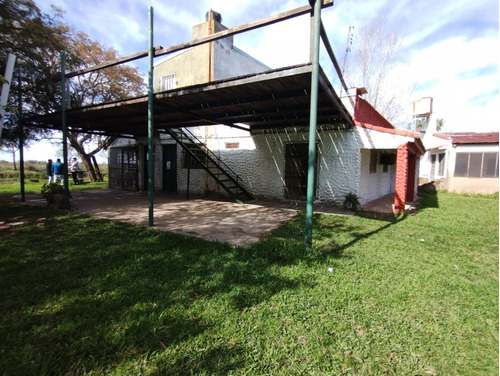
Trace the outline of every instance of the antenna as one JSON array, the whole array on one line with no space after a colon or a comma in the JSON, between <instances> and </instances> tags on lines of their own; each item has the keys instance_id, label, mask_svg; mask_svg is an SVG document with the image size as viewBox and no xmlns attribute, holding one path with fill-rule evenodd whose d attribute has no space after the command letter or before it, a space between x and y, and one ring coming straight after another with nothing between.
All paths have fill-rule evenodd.
<instances>
[{"instance_id":1,"label":"antenna","mask_svg":"<svg viewBox=\"0 0 500 376\"><path fill-rule=\"evenodd\" d=\"M349 26L348 35L347 37L346 48L343 62L342 75L344 75L345 71L346 61L347 55L351 50L353 39L354 26Z\"/></svg>"}]
</instances>

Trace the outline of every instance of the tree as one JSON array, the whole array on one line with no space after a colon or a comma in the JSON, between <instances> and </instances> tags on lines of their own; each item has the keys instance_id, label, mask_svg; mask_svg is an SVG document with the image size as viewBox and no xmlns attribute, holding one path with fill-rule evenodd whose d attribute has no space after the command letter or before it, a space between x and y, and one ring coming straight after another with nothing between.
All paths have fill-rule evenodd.
<instances>
[{"instance_id":1,"label":"tree","mask_svg":"<svg viewBox=\"0 0 500 376\"><path fill-rule=\"evenodd\" d=\"M144 81L139 74L138 69L130 66L120 65L78 76L70 80L70 93L71 107L79 107L101 103L120 100L143 94L146 88ZM90 181L102 180L102 176L100 176L96 160L94 156L102 150L106 150L114 141L116 137L101 135L80 133L72 130L68 135L68 139L72 148L77 152L82 161ZM85 33L77 33L72 39L70 54L74 63L69 66L73 70L80 70L114 60L119 58L117 50L106 48L99 43L92 41Z\"/></svg>"},{"instance_id":2,"label":"tree","mask_svg":"<svg viewBox=\"0 0 500 376\"><path fill-rule=\"evenodd\" d=\"M60 101L59 84L52 79L59 69L59 51L64 50L70 33L70 28L61 22L61 11L55 8L53 17L41 12L32 0L3 0L0 9L0 65L2 73L9 52L18 57L16 67L21 69L24 79L20 89L17 81L12 82L10 104L12 108L18 108L17 103L19 89L23 92L23 113L28 114L42 114L57 108Z\"/></svg>"},{"instance_id":3,"label":"tree","mask_svg":"<svg viewBox=\"0 0 500 376\"><path fill-rule=\"evenodd\" d=\"M7 110L4 130L0 142L0 146L10 151L19 146L20 126L19 121L19 97L22 102L23 117L55 110L60 102L60 92L57 82L52 79L59 69L59 51L63 50L70 31L61 21L61 12L55 8L53 17L41 12L32 0L2 0L0 4L0 72L4 72L8 54L11 53L17 56L15 76L21 76L21 80L13 78ZM48 132L32 127L22 126L25 143L47 137Z\"/></svg>"},{"instance_id":4,"label":"tree","mask_svg":"<svg viewBox=\"0 0 500 376\"><path fill-rule=\"evenodd\" d=\"M4 124L4 129L2 133L2 137L0 140L0 148L12 154L12 158L14 170L17 170L16 159L16 153L20 147L20 143L21 129L23 132L23 140L28 140L23 142L26 146L30 141L30 130L17 126L18 122L18 119L15 113L8 112L3 120Z\"/></svg>"},{"instance_id":5,"label":"tree","mask_svg":"<svg viewBox=\"0 0 500 376\"><path fill-rule=\"evenodd\" d=\"M398 69L404 62L401 41L397 30L389 30L385 20L380 18L367 25L358 29L359 33L354 36L353 56L352 61L346 68L346 80L351 87L363 87L367 89L366 100L391 123L401 127L405 123L406 115L410 95L414 88L414 84L405 84L404 79L398 76Z\"/></svg>"},{"instance_id":6,"label":"tree","mask_svg":"<svg viewBox=\"0 0 500 376\"><path fill-rule=\"evenodd\" d=\"M20 88L17 81L12 84L9 109L19 109L18 97L22 97L23 117L52 112L60 109L61 94L58 80L53 78L60 76L60 51L67 51L67 70L72 71L92 66L118 58L118 53L90 40L88 36L82 33L75 33L62 22L62 12L53 6L53 16L43 14L32 0L0 0L0 72L4 72L3 65L9 52L15 54L22 63L17 65L22 69L23 80ZM88 74L70 80L70 98L72 107L76 107L121 99L145 93L145 85L136 68L128 66L119 66ZM93 135L81 135L75 131L69 135L70 146L75 149L82 160L90 180L99 179L92 162L98 152L112 143L113 138ZM35 140L51 137L50 132L37 128L24 126L25 140ZM10 137L9 142L17 142L13 138L20 133L12 130L6 133ZM13 118L18 119L17 110L12 110ZM9 124L11 128L20 127L17 122ZM87 151L91 144L92 149Z\"/></svg>"},{"instance_id":7,"label":"tree","mask_svg":"<svg viewBox=\"0 0 500 376\"><path fill-rule=\"evenodd\" d=\"M429 119L427 118L417 118L415 122L415 128L416 130L425 131L427 130L429 123ZM438 132L442 130L444 126L445 121L441 118L437 118L439 119L436 119L436 131Z\"/></svg>"}]
</instances>

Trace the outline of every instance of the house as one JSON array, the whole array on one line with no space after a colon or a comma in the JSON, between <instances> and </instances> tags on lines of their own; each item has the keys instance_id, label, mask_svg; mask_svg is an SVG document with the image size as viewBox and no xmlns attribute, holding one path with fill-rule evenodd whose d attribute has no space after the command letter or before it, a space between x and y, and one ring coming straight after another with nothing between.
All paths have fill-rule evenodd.
<instances>
[{"instance_id":1,"label":"house","mask_svg":"<svg viewBox=\"0 0 500 376\"><path fill-rule=\"evenodd\" d=\"M205 22L193 27L193 40L176 46L147 50L156 57L170 56L158 61L154 70L153 94L113 102L55 112L25 120L30 125L48 129L74 129L82 133L95 133L117 137L109 152L109 186L116 189L228 195L237 201L252 198L275 200L306 200L310 210L313 202L340 205L347 195L355 194L362 205L388 195L392 197L395 211L404 211L406 202L415 200L420 155L426 152L418 134L397 130L363 98L364 89L347 89L326 34L314 31L322 28L310 28L311 41L321 39L336 70L346 94L340 98L320 64L307 63L271 69L234 46L233 35L304 15L314 16L318 9L308 4L280 14L228 29L222 25L220 15L213 11L208 12ZM313 198L309 196L308 177L313 177ZM333 6L333 0L323 0L319 7ZM120 63L115 61L93 68L97 70ZM125 63L139 57L141 53L120 60ZM315 160L309 167L309 155L315 155ZM91 70L66 74L71 77ZM316 26L321 17L312 17Z\"/></svg>"},{"instance_id":2,"label":"house","mask_svg":"<svg viewBox=\"0 0 500 376\"><path fill-rule=\"evenodd\" d=\"M484 194L491 194L499 191L499 132L478 133L474 132L440 133L434 132L434 129L430 129L424 135L423 140L426 147L426 152L420 163L420 174L419 178L420 184L432 182L439 188L454 192L462 192Z\"/></svg>"},{"instance_id":3,"label":"house","mask_svg":"<svg viewBox=\"0 0 500 376\"><path fill-rule=\"evenodd\" d=\"M206 125L192 124L188 119L195 109L184 110L185 119L172 128L157 133L155 140L154 171L154 190L200 194L227 194L238 199L253 197L271 200L305 200L308 168L308 123L298 117L308 115L310 79L306 77L303 85L288 91L286 97L277 91L282 81L274 81L271 94L252 93L252 86L247 86L247 95L237 100L206 97L200 104L207 113L214 108L218 108L218 123L213 116L206 116ZM329 100L320 100L317 134L315 173L315 202L340 205L348 193L354 193L362 204L393 193L395 210L404 211L405 202L414 200L417 187L418 160L425 150L418 134L397 130L365 100L361 89L350 90L340 101L326 76L322 76L323 91L330 95ZM197 90L202 84L211 83L214 88L236 86L239 79L251 84L266 76L282 78L293 72L293 84L301 84L301 74L309 71L309 64L272 70L234 46L232 36L195 47L155 63L154 91L164 95ZM147 190L147 140L144 136L117 140L110 149L109 171L111 188L137 190ZM193 40L225 29L217 12L209 11L205 22L193 27ZM240 122L224 122L223 112ZM264 100L271 103L266 109L259 107ZM332 115L327 108L335 108L339 114Z\"/></svg>"}]
</instances>

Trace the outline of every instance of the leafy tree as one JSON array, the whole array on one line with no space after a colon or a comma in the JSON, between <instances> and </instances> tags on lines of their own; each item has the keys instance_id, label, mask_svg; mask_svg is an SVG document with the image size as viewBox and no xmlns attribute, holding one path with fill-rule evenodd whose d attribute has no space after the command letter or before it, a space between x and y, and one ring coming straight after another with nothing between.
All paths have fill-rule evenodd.
<instances>
[{"instance_id":1,"label":"leafy tree","mask_svg":"<svg viewBox=\"0 0 500 376\"><path fill-rule=\"evenodd\" d=\"M9 101L7 106L8 118L4 123L6 127L3 132L0 147L7 148L10 152L15 144L19 145L19 110L18 98L22 97L22 105L23 117L35 114L41 114L58 109L60 94L57 82L52 79L58 70L59 51L63 50L70 31L68 27L61 22L61 12L55 8L53 16L43 14L32 0L1 0L0 5L0 72L4 72L8 54L11 53L17 56L15 78L21 76L22 80L12 79ZM24 126L23 132L26 142L48 137L48 132L38 129Z\"/></svg>"},{"instance_id":2,"label":"leafy tree","mask_svg":"<svg viewBox=\"0 0 500 376\"><path fill-rule=\"evenodd\" d=\"M416 130L425 131L427 130L429 123L427 118L417 118L415 124L415 128ZM441 118L437 118L439 119L436 119L436 131L438 132L442 130L444 126L445 121Z\"/></svg>"},{"instance_id":3,"label":"leafy tree","mask_svg":"<svg viewBox=\"0 0 500 376\"><path fill-rule=\"evenodd\" d=\"M27 114L41 114L58 108L60 97L58 83L52 79L59 69L59 51L64 50L71 30L61 22L61 11L54 7L54 15L50 16L41 12L32 0L2 0L0 7L0 66L3 73L8 54L13 52L17 57L16 67L22 69L23 80L21 89L17 84L17 80L13 80L10 102L13 108L17 108L18 90L23 91L23 111Z\"/></svg>"},{"instance_id":4,"label":"leafy tree","mask_svg":"<svg viewBox=\"0 0 500 376\"><path fill-rule=\"evenodd\" d=\"M141 77L137 68L124 65L120 65L74 77L70 81L70 93L71 107L79 107L101 103L120 100L143 94L146 88L144 81ZM117 137L82 133L73 131L68 133L68 139L71 146L77 152L83 163L90 181L103 180L98 171L98 167L94 156L103 149L106 150ZM69 68L75 71L118 59L119 55L116 50L107 48L98 43L93 41L84 33L77 33L72 39L70 52L73 57L73 63Z\"/></svg>"},{"instance_id":5,"label":"leafy tree","mask_svg":"<svg viewBox=\"0 0 500 376\"><path fill-rule=\"evenodd\" d=\"M0 142L0 147L15 144L19 139L19 130L12 129L19 126L17 112L19 93L22 92L23 117L51 112L60 109L61 95L57 78L60 74L60 51L67 51L67 71L73 71L89 67L118 58L118 52L112 49L107 49L98 43L91 41L89 37L82 33L75 33L62 22L62 12L57 8L53 8L53 15L43 14L32 0L0 0L0 72L2 72L9 52L18 56L17 73L23 75L20 88L16 79L11 87L10 106L12 118L17 121L8 123L9 128ZM70 80L69 86L71 106L76 107L122 99L145 92L145 85L136 68L122 65L76 77ZM108 147L115 140L110 137L95 135L83 135L75 131L68 134L69 142L81 158L90 180L93 181L101 177L96 172L95 154ZM25 140L35 140L52 137L50 132L35 128L24 127Z\"/></svg>"}]
</instances>

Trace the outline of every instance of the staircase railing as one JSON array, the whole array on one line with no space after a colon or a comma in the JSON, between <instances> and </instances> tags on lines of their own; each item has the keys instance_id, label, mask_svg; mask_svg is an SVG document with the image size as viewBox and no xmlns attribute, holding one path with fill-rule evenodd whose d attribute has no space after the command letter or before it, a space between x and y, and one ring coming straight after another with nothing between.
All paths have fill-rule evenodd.
<instances>
[{"instance_id":1,"label":"staircase railing","mask_svg":"<svg viewBox=\"0 0 500 376\"><path fill-rule=\"evenodd\" d=\"M238 194L243 194L252 199L252 195L243 187L242 180L221 158L208 148L208 146L200 140L189 130L185 128L176 128L174 129L166 129L166 132L171 135L182 148L204 168L217 183L220 186L238 203L242 203ZM202 152L205 160L200 159L199 154L193 152L191 146ZM212 172L212 169L217 170ZM190 146L186 143L188 142Z\"/></svg>"}]
</instances>

